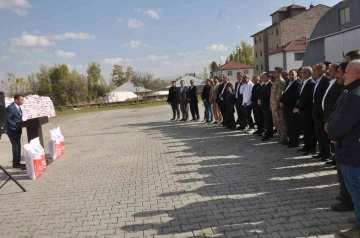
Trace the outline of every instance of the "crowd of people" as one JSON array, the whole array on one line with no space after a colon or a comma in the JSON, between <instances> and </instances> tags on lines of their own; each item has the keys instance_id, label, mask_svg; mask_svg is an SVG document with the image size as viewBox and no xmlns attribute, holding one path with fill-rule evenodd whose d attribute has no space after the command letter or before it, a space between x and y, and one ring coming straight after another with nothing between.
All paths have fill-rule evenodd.
<instances>
[{"instance_id":1,"label":"crowd of people","mask_svg":"<svg viewBox=\"0 0 360 238\"><path fill-rule=\"evenodd\" d=\"M326 62L317 64L312 67L306 66L285 72L281 67L276 67L272 73L265 72L250 79L249 75L237 72L237 81L234 86L225 75L206 80L201 96L205 109L204 122L210 124L221 124L225 128L232 130L238 130L262 137L262 141L266 141L278 134L278 143L291 148L299 147L299 140L303 140L303 146L298 151L328 164L335 165L340 185L340 193L336 198L340 202L330 206L332 210L340 212L355 210L355 216L348 219L356 225L352 229L340 231L340 235L346 237L360 237L360 95L360 50L347 52L343 62L335 63ZM169 91L168 102L174 111L172 120L189 121L189 106L193 121L199 121L198 92L193 80L190 87L184 86L184 81L180 82L179 88L174 80ZM237 120L235 120L235 111L237 115ZM320 153L316 153L317 146ZM180 108L182 117L180 120Z\"/></svg>"}]
</instances>

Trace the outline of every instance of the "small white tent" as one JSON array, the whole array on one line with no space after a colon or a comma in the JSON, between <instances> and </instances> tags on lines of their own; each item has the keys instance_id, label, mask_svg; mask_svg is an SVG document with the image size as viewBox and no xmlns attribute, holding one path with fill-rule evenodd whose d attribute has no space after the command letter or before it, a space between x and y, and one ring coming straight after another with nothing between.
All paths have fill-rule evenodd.
<instances>
[{"instance_id":1,"label":"small white tent","mask_svg":"<svg viewBox=\"0 0 360 238\"><path fill-rule=\"evenodd\" d=\"M136 93L130 92L112 91L108 93L107 93L104 99L106 103L118 102L122 102L127 100L128 99L138 98L137 97Z\"/></svg>"}]
</instances>

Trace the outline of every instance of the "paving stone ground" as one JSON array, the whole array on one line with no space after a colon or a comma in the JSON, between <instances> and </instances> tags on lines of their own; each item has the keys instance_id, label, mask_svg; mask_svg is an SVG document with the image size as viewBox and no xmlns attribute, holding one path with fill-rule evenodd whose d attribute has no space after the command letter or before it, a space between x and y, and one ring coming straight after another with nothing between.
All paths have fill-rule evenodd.
<instances>
[{"instance_id":1,"label":"paving stone ground","mask_svg":"<svg viewBox=\"0 0 360 238\"><path fill-rule=\"evenodd\" d=\"M346 218L354 214L331 212L330 207L339 191L335 170L313 159L302 156L294 149L289 149L272 141L263 144L259 137L225 130L221 127L194 123L169 122L171 111L168 105L150 108L115 110L111 111L55 117L43 129L46 145L50 128L60 126L66 140L66 153L64 157L52 163L38 180L27 179L26 172L11 169L11 148L6 134L0 142L0 163L10 171L28 191L24 193L10 181L0 191L0 237L190 237L334 237L339 229L351 227Z\"/></svg>"}]
</instances>

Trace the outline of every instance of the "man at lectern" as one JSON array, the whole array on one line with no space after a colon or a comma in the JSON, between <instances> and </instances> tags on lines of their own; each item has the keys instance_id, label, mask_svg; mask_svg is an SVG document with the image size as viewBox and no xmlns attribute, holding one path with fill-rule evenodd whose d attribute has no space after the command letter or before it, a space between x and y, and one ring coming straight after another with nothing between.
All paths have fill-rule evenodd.
<instances>
[{"instance_id":1,"label":"man at lectern","mask_svg":"<svg viewBox=\"0 0 360 238\"><path fill-rule=\"evenodd\" d=\"M22 118L22 111L20 107L23 103L25 98L21 95L17 94L14 97L14 102L11 104L6 108L7 120L7 134L9 138L12 145L13 161L13 168L19 168L25 170L25 165L24 165L20 163L21 155L21 138L22 130L21 128L17 128L16 124L23 121Z\"/></svg>"}]
</instances>

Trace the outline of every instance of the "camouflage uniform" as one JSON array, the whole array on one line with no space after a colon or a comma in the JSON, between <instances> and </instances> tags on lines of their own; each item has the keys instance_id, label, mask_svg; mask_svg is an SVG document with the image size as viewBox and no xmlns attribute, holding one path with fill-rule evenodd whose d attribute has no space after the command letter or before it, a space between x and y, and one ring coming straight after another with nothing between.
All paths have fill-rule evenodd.
<instances>
[{"instance_id":1,"label":"camouflage uniform","mask_svg":"<svg viewBox=\"0 0 360 238\"><path fill-rule=\"evenodd\" d=\"M287 129L284 116L283 109L279 107L281 97L283 92L285 88L285 81L283 78L279 78L274 81L271 90L270 102L270 106L272 113L273 123L280 136L279 141L279 143L285 143L287 140Z\"/></svg>"}]
</instances>

